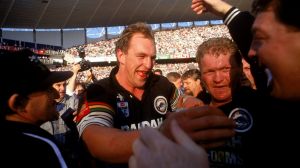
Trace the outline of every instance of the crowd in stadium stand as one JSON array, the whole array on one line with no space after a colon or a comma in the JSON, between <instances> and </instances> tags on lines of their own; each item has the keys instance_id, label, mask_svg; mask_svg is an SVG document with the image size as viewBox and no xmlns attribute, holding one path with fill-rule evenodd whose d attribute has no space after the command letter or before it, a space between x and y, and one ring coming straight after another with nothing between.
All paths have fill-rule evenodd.
<instances>
[{"instance_id":1,"label":"crowd in stadium stand","mask_svg":"<svg viewBox=\"0 0 300 168\"><path fill-rule=\"evenodd\" d=\"M174 71L179 73L182 74L186 71L190 69L198 68L198 67L197 63L177 63L173 64L156 64L154 67L154 69L160 69L163 71L163 75L165 75L170 72L174 72ZM96 66L91 68L94 75L98 80L109 76L111 69L112 71L113 66L106 66L104 67ZM83 71L78 73L77 78L76 80L83 83L87 80L87 71ZM53 68L50 70L54 71L61 71L70 70L73 68L70 66L63 66L65 67Z\"/></svg>"},{"instance_id":2,"label":"crowd in stadium stand","mask_svg":"<svg viewBox=\"0 0 300 168\"><path fill-rule=\"evenodd\" d=\"M167 30L155 31L154 37L155 36L157 52L157 58L160 59L191 58L195 57L195 53L198 45L204 41L210 38L215 37L226 37L231 38L228 31L227 27L224 25L212 25L210 26L203 26L184 28ZM78 62L74 60L79 57L78 48L84 48L85 53L86 57L106 57L115 58L115 50L114 52L116 38L113 39L103 40L93 43L91 43L66 49L65 51L61 50L57 51L47 50L33 50L35 53L43 55L68 55L67 62L71 63ZM163 75L173 71L183 74L187 70L194 68L198 68L196 63L174 63L172 64L156 64L154 69L160 69L163 71ZM99 67L92 67L93 73L97 79L101 79L107 77L113 66ZM87 76L85 70L77 75L77 81L82 82L86 81ZM15 46L7 46L1 43L1 49L18 50L22 48ZM71 65L55 68L51 68L51 70L56 71L67 70L71 70ZM45 63L51 63L54 61L46 57L40 57L41 61Z\"/></svg>"},{"instance_id":3,"label":"crowd in stadium stand","mask_svg":"<svg viewBox=\"0 0 300 168\"><path fill-rule=\"evenodd\" d=\"M227 27L223 25L216 25L212 26L208 26L196 27L157 31L155 33L155 37L157 46L157 52L158 58L176 59L177 58L188 58L195 57L195 53L199 44L208 39L214 37L230 37ZM115 57L114 50L114 42L118 39L111 39L109 40L103 40L95 43L91 43L86 45L78 46L66 49L66 53L72 57L67 59L71 62L76 62L69 59L79 57L78 48L84 48L85 53L86 57ZM177 72L181 74L190 69L197 68L199 66L195 63L175 63L170 64L156 64L153 69L161 69L163 72L163 76L170 72ZM98 66L92 68L93 73L97 79L102 79L108 76L113 66L109 66L103 67ZM77 75L77 81L82 82L86 81L87 75L85 70ZM71 70L71 66L64 66L66 67L52 68L52 70L56 71L67 70Z\"/></svg>"},{"instance_id":4,"label":"crowd in stadium stand","mask_svg":"<svg viewBox=\"0 0 300 168\"><path fill-rule=\"evenodd\" d=\"M157 51L158 56L162 56L169 59L180 58L186 58L195 57L195 52L199 44L208 39L212 37L226 37L230 38L227 27L224 25L216 25L212 26L208 26L196 27L185 28L170 30L156 31L155 36ZM114 42L118 39L109 39L111 40L100 41L95 43L91 43L86 45L73 47L66 50L66 52L74 56L78 56L77 48L81 47L85 48L85 52L87 57L97 57L110 56L114 57Z\"/></svg>"}]
</instances>

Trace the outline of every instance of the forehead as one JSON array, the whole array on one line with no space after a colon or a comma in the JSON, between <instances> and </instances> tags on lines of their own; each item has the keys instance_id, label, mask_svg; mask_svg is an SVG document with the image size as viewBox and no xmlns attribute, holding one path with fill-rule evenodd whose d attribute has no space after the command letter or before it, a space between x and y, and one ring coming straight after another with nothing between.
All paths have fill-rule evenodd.
<instances>
[{"instance_id":1,"label":"forehead","mask_svg":"<svg viewBox=\"0 0 300 168\"><path fill-rule=\"evenodd\" d=\"M66 83L66 81L61 81L63 82L58 82L53 84L53 86L65 85Z\"/></svg>"},{"instance_id":2,"label":"forehead","mask_svg":"<svg viewBox=\"0 0 300 168\"><path fill-rule=\"evenodd\" d=\"M49 94L50 92L49 93L50 89L46 89L44 90L33 92L29 94L28 93L28 97L32 98L35 97L42 97Z\"/></svg>"},{"instance_id":3,"label":"forehead","mask_svg":"<svg viewBox=\"0 0 300 168\"><path fill-rule=\"evenodd\" d=\"M224 53L216 55L210 54L204 54L203 58L201 60L201 64L200 62L201 68L204 68L210 66L216 66L225 65L229 65L231 60L231 56L229 53L229 52L224 54Z\"/></svg>"},{"instance_id":4,"label":"forehead","mask_svg":"<svg viewBox=\"0 0 300 168\"><path fill-rule=\"evenodd\" d=\"M261 31L266 33L268 32L267 28L274 29L274 25L274 24L279 23L276 18L275 15L274 10L273 12L272 8L269 8L265 11L261 11L263 12L258 13L253 24L252 29L253 32ZM272 24L273 26L271 26Z\"/></svg>"},{"instance_id":5,"label":"forehead","mask_svg":"<svg viewBox=\"0 0 300 168\"><path fill-rule=\"evenodd\" d=\"M187 78L181 81L186 82L195 82L195 81L192 77L188 77L190 78Z\"/></svg>"},{"instance_id":6,"label":"forehead","mask_svg":"<svg viewBox=\"0 0 300 168\"><path fill-rule=\"evenodd\" d=\"M151 39L144 36L143 34L139 33L135 33L130 40L129 47L129 48L132 47L141 47L147 45L152 47L155 48L154 41Z\"/></svg>"}]
</instances>

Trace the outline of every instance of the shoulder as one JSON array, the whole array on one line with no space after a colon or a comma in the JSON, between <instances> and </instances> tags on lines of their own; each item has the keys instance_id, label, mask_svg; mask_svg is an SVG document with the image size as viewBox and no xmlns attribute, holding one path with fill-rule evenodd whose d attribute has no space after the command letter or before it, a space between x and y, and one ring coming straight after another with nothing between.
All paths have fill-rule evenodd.
<instances>
[{"instance_id":1,"label":"shoulder","mask_svg":"<svg viewBox=\"0 0 300 168\"><path fill-rule=\"evenodd\" d=\"M116 89L113 84L109 82L109 79L104 79L97 81L97 82L90 85L87 89L86 93L86 97L87 101L99 101L108 102L112 99L111 98L115 96L115 91Z\"/></svg>"},{"instance_id":2,"label":"shoulder","mask_svg":"<svg viewBox=\"0 0 300 168\"><path fill-rule=\"evenodd\" d=\"M78 101L78 97L74 94L72 95L68 95L66 94L64 99L65 99L66 102L70 102L71 100L71 102Z\"/></svg>"},{"instance_id":3,"label":"shoulder","mask_svg":"<svg viewBox=\"0 0 300 168\"><path fill-rule=\"evenodd\" d=\"M150 76L149 80L150 82L148 83L151 83L153 85L161 86L165 88L168 87L172 87L173 85L167 78L161 75L157 75L153 74L154 75Z\"/></svg>"},{"instance_id":4,"label":"shoulder","mask_svg":"<svg viewBox=\"0 0 300 168\"><path fill-rule=\"evenodd\" d=\"M224 20L224 24L228 26L234 25L238 25L242 23L248 23L252 24L254 20L254 16L252 15L247 11L241 11L237 8L236 7L232 7L226 14L223 20Z\"/></svg>"},{"instance_id":5,"label":"shoulder","mask_svg":"<svg viewBox=\"0 0 300 168\"><path fill-rule=\"evenodd\" d=\"M5 153L1 157L1 164L8 163L5 165L10 165L10 167L59 167L59 162L53 148L50 144L44 141L47 140L51 142L53 142L48 139L44 137L39 137L43 139L44 139L44 140L30 136L23 134L16 134L8 136L6 139L5 146L0 150Z\"/></svg>"},{"instance_id":6,"label":"shoulder","mask_svg":"<svg viewBox=\"0 0 300 168\"><path fill-rule=\"evenodd\" d=\"M9 133L8 133L6 137L3 140L5 141L6 145L10 146L10 150L18 150L17 153L22 152L20 151L25 151L29 153L35 154L34 151L40 153L38 154L43 154L43 153L47 155L54 154L53 151L53 147L58 149L57 145L52 138L49 138L49 136L46 136L40 133L37 133L33 131L32 132L28 131L20 132L13 131Z\"/></svg>"}]
</instances>

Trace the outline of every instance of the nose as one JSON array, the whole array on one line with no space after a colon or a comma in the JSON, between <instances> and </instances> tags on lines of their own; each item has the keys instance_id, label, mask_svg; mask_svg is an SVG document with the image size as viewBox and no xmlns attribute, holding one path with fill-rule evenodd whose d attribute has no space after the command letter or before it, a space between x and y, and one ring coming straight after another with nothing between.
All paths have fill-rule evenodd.
<instances>
[{"instance_id":1,"label":"nose","mask_svg":"<svg viewBox=\"0 0 300 168\"><path fill-rule=\"evenodd\" d=\"M257 52L256 53L255 46L256 46L253 41L252 41L248 54L248 56L250 59L256 56Z\"/></svg>"},{"instance_id":2,"label":"nose","mask_svg":"<svg viewBox=\"0 0 300 168\"><path fill-rule=\"evenodd\" d=\"M182 86L184 89L187 89L187 83L183 83Z\"/></svg>"},{"instance_id":3,"label":"nose","mask_svg":"<svg viewBox=\"0 0 300 168\"><path fill-rule=\"evenodd\" d=\"M248 53L248 57L251 58L255 57L256 55L256 51L253 49L251 47Z\"/></svg>"},{"instance_id":4,"label":"nose","mask_svg":"<svg viewBox=\"0 0 300 168\"><path fill-rule=\"evenodd\" d=\"M214 74L214 76L213 80L217 83L221 82L223 77L222 76L221 72L220 71L216 71Z\"/></svg>"}]
</instances>

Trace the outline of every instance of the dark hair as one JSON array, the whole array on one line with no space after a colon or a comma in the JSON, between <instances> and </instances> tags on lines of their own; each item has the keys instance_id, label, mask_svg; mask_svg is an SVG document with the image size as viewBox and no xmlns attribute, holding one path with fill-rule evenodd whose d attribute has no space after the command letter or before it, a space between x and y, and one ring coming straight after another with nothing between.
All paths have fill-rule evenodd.
<instances>
[{"instance_id":1,"label":"dark hair","mask_svg":"<svg viewBox=\"0 0 300 168\"><path fill-rule=\"evenodd\" d=\"M274 11L276 18L282 23L291 26L295 28L300 29L300 13L298 12L299 8L298 1L294 0L295 1L281 0L254 0L252 6L252 12L255 14L257 14L268 9L270 7L272 7Z\"/></svg>"},{"instance_id":2,"label":"dark hair","mask_svg":"<svg viewBox=\"0 0 300 168\"><path fill-rule=\"evenodd\" d=\"M129 26L124 29L126 30L124 30L119 38L115 43L115 53L119 49L125 53L127 53L128 49L129 43L131 39L134 34L139 33L143 34L145 38L151 39L151 40L155 41L154 38L154 36L150 26L147 24L143 22L137 22L137 23L129 25Z\"/></svg>"},{"instance_id":3,"label":"dark hair","mask_svg":"<svg viewBox=\"0 0 300 168\"><path fill-rule=\"evenodd\" d=\"M201 76L200 72L201 74L200 70L196 69L191 69L185 72L184 73L181 78L183 79L181 80L185 80L189 78L192 78L196 81L198 78L200 81L200 74Z\"/></svg>"}]
</instances>

